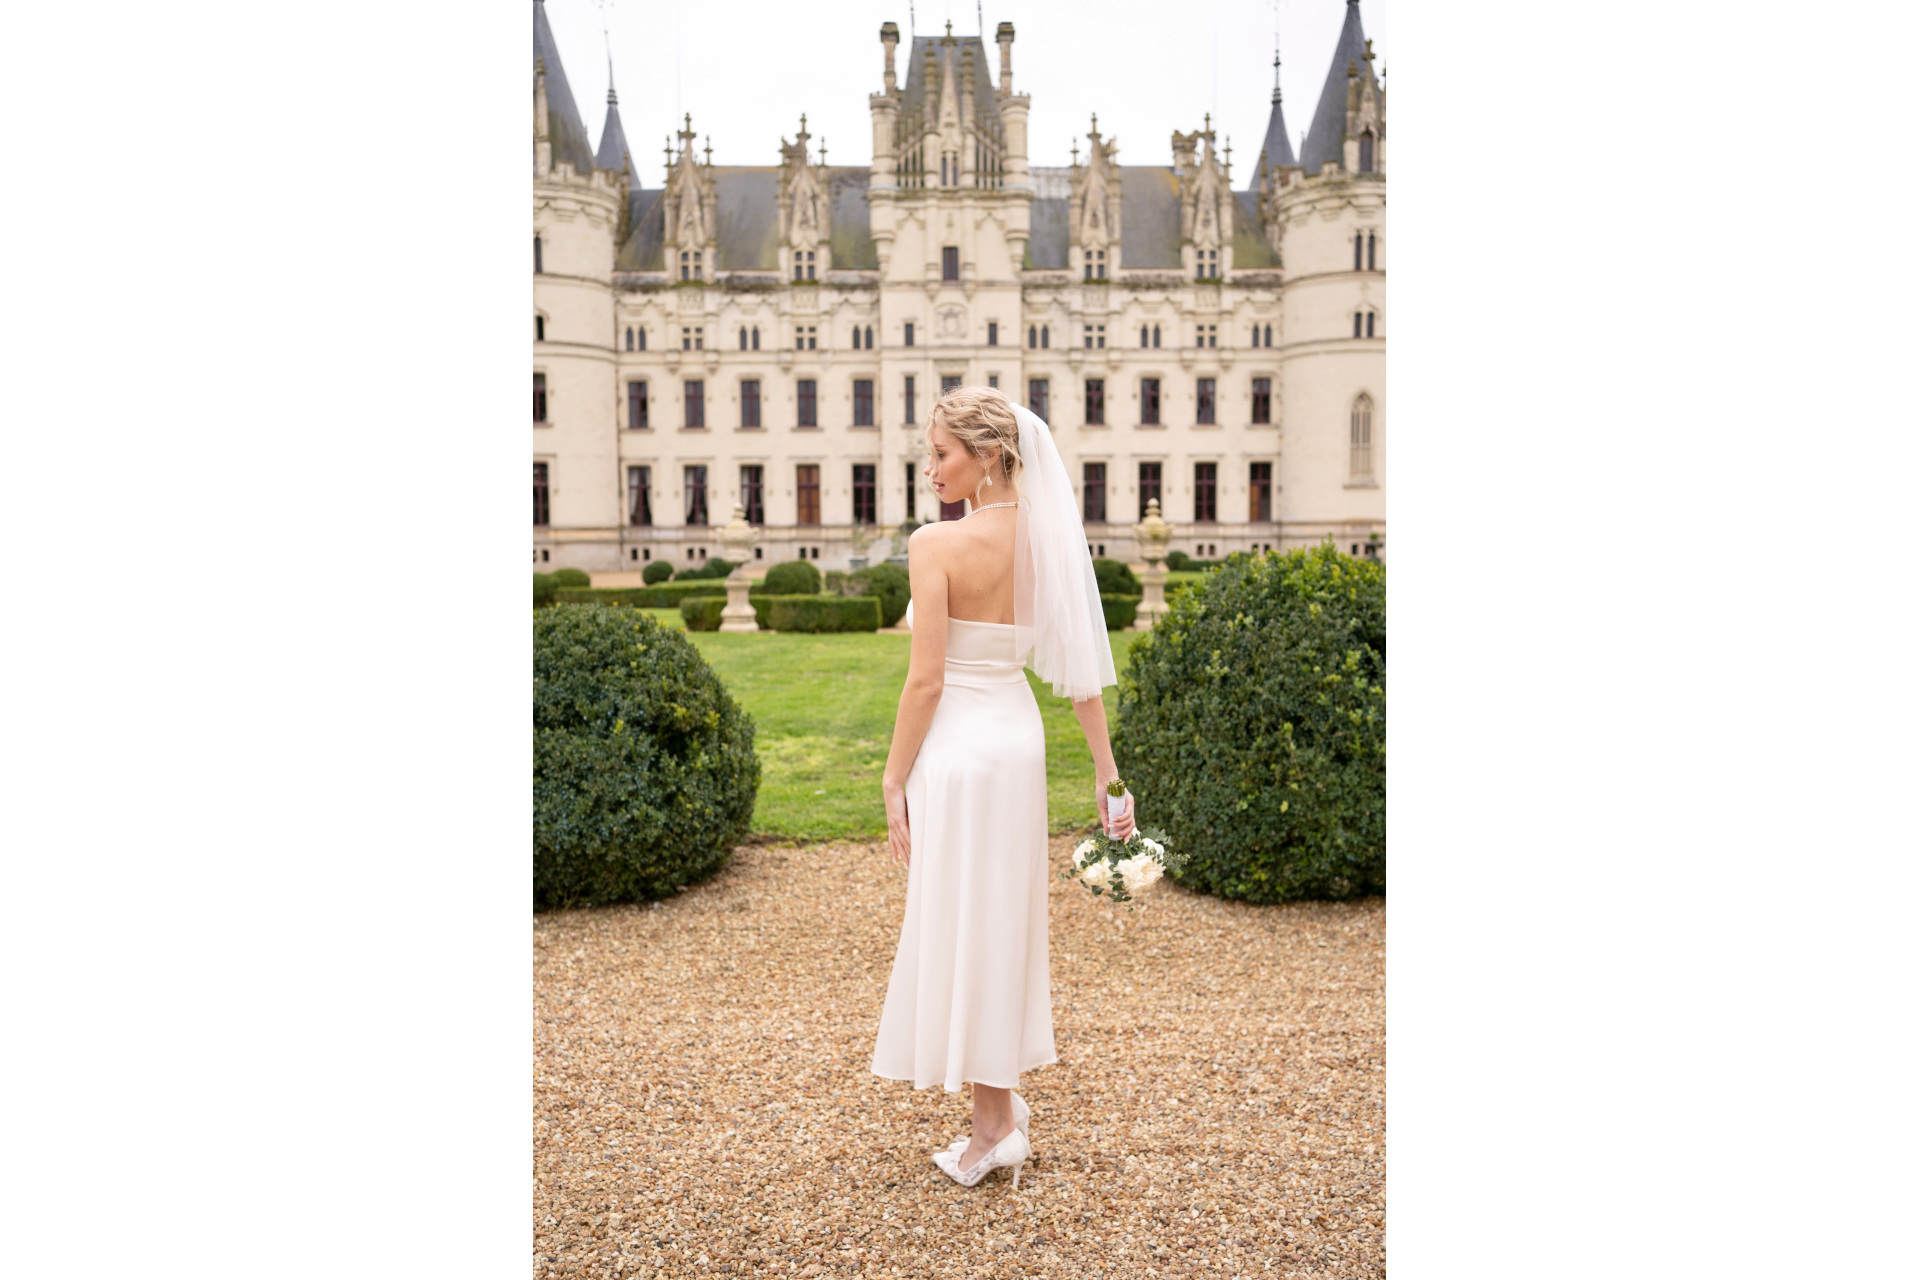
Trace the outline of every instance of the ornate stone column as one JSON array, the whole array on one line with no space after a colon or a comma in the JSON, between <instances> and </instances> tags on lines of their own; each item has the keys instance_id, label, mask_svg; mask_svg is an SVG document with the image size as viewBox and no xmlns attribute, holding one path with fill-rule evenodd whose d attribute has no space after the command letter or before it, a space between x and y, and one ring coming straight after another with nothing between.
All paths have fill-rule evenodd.
<instances>
[{"instance_id":1,"label":"ornate stone column","mask_svg":"<svg viewBox=\"0 0 1920 1280\"><path fill-rule=\"evenodd\" d=\"M1159 500L1149 499L1147 515L1134 529L1147 568L1142 576L1143 598L1130 629L1150 629L1168 610L1164 597L1166 570L1162 567L1173 528L1160 517Z\"/></svg>"},{"instance_id":2,"label":"ornate stone column","mask_svg":"<svg viewBox=\"0 0 1920 1280\"><path fill-rule=\"evenodd\" d=\"M727 578L727 603L723 611L719 630L724 633L757 633L759 629L755 612L748 598L749 583L746 571L756 537L755 529L745 519L743 506L735 503L732 518L718 533L726 558L735 564Z\"/></svg>"}]
</instances>

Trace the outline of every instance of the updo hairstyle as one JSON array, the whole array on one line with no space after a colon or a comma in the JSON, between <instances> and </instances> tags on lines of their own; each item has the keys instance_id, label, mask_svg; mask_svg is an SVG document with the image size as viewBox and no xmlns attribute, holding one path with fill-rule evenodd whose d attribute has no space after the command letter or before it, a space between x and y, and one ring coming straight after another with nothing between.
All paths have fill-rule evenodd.
<instances>
[{"instance_id":1,"label":"updo hairstyle","mask_svg":"<svg viewBox=\"0 0 1920 1280\"><path fill-rule=\"evenodd\" d=\"M937 424L951 434L997 483L1014 483L1025 465L1019 454L1019 428L1012 404L997 388L964 386L945 392L932 407L928 430ZM997 463L989 459L993 446L1000 448Z\"/></svg>"}]
</instances>

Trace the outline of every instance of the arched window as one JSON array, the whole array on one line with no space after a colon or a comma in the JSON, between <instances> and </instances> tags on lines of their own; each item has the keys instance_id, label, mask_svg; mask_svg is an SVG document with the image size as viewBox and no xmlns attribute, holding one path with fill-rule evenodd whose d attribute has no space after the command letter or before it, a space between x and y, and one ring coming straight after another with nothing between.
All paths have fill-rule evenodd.
<instances>
[{"instance_id":1,"label":"arched window","mask_svg":"<svg viewBox=\"0 0 1920 1280\"><path fill-rule=\"evenodd\" d=\"M534 273L543 273L543 253L542 238L536 234L534 238Z\"/></svg>"},{"instance_id":2,"label":"arched window","mask_svg":"<svg viewBox=\"0 0 1920 1280\"><path fill-rule=\"evenodd\" d=\"M1030 325L1028 335L1028 345L1030 349L1037 348L1038 344L1038 338L1037 327Z\"/></svg>"},{"instance_id":3,"label":"arched window","mask_svg":"<svg viewBox=\"0 0 1920 1280\"><path fill-rule=\"evenodd\" d=\"M744 350L748 349L748 331L746 327L742 326L739 330L739 349Z\"/></svg>"},{"instance_id":4,"label":"arched window","mask_svg":"<svg viewBox=\"0 0 1920 1280\"><path fill-rule=\"evenodd\" d=\"M1353 337L1358 338L1362 337L1363 321L1363 313L1359 311L1355 311L1353 318Z\"/></svg>"},{"instance_id":5,"label":"arched window","mask_svg":"<svg viewBox=\"0 0 1920 1280\"><path fill-rule=\"evenodd\" d=\"M1161 335L1160 328L1156 323L1152 330L1152 347L1157 348L1161 347Z\"/></svg>"},{"instance_id":6,"label":"arched window","mask_svg":"<svg viewBox=\"0 0 1920 1280\"><path fill-rule=\"evenodd\" d=\"M1356 272L1362 269L1364 239L1362 233L1356 232L1354 240L1354 255L1353 268Z\"/></svg>"},{"instance_id":7,"label":"arched window","mask_svg":"<svg viewBox=\"0 0 1920 1280\"><path fill-rule=\"evenodd\" d=\"M1374 173L1374 135L1370 129L1362 133L1359 144L1359 171L1363 173Z\"/></svg>"},{"instance_id":8,"label":"arched window","mask_svg":"<svg viewBox=\"0 0 1920 1280\"><path fill-rule=\"evenodd\" d=\"M1049 348L1049 335L1048 326L1043 324L1041 327L1041 348Z\"/></svg>"},{"instance_id":9,"label":"arched window","mask_svg":"<svg viewBox=\"0 0 1920 1280\"><path fill-rule=\"evenodd\" d=\"M1372 404L1369 396L1363 393L1353 401L1350 422L1350 474L1355 479L1363 479L1372 477Z\"/></svg>"},{"instance_id":10,"label":"arched window","mask_svg":"<svg viewBox=\"0 0 1920 1280\"><path fill-rule=\"evenodd\" d=\"M544 341L545 337L544 326L544 317L536 314L536 341Z\"/></svg>"},{"instance_id":11,"label":"arched window","mask_svg":"<svg viewBox=\"0 0 1920 1280\"><path fill-rule=\"evenodd\" d=\"M646 334L643 326L636 331L637 343L637 349L644 352L647 348Z\"/></svg>"},{"instance_id":12,"label":"arched window","mask_svg":"<svg viewBox=\"0 0 1920 1280\"><path fill-rule=\"evenodd\" d=\"M871 326L865 327L865 348L869 350L873 350L873 331Z\"/></svg>"},{"instance_id":13,"label":"arched window","mask_svg":"<svg viewBox=\"0 0 1920 1280\"><path fill-rule=\"evenodd\" d=\"M1367 311L1365 318L1365 336L1370 338L1374 336L1375 326L1375 313L1371 311Z\"/></svg>"},{"instance_id":14,"label":"arched window","mask_svg":"<svg viewBox=\"0 0 1920 1280\"><path fill-rule=\"evenodd\" d=\"M1272 345L1272 338L1271 325L1269 324L1264 327L1264 339L1263 346L1270 348Z\"/></svg>"},{"instance_id":15,"label":"arched window","mask_svg":"<svg viewBox=\"0 0 1920 1280\"><path fill-rule=\"evenodd\" d=\"M1140 345L1143 349L1149 347L1149 326L1143 325L1140 331Z\"/></svg>"},{"instance_id":16,"label":"arched window","mask_svg":"<svg viewBox=\"0 0 1920 1280\"><path fill-rule=\"evenodd\" d=\"M756 326L751 329L751 349L756 350L760 349L760 332Z\"/></svg>"},{"instance_id":17,"label":"arched window","mask_svg":"<svg viewBox=\"0 0 1920 1280\"><path fill-rule=\"evenodd\" d=\"M1366 239L1366 262L1367 270L1374 270L1376 265L1375 244L1375 234L1368 231Z\"/></svg>"},{"instance_id":18,"label":"arched window","mask_svg":"<svg viewBox=\"0 0 1920 1280\"><path fill-rule=\"evenodd\" d=\"M625 347L627 351L633 351L635 348L635 339L633 327L628 327L625 332Z\"/></svg>"}]
</instances>

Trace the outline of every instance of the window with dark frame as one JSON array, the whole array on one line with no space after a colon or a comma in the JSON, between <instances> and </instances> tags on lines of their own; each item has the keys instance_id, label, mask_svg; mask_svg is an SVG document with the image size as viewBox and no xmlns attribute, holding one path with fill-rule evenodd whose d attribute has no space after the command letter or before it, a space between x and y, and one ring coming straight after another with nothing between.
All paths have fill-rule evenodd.
<instances>
[{"instance_id":1,"label":"window with dark frame","mask_svg":"<svg viewBox=\"0 0 1920 1280\"><path fill-rule=\"evenodd\" d=\"M703 429L705 425L704 418L704 381L686 381L684 385L685 421L684 425L688 428Z\"/></svg>"},{"instance_id":2,"label":"window with dark frame","mask_svg":"<svg viewBox=\"0 0 1920 1280\"><path fill-rule=\"evenodd\" d=\"M1269 324L1264 326L1264 340L1262 345L1268 348L1272 348L1272 326Z\"/></svg>"},{"instance_id":3,"label":"window with dark frame","mask_svg":"<svg viewBox=\"0 0 1920 1280\"><path fill-rule=\"evenodd\" d=\"M1366 256L1367 270L1371 271L1376 269L1375 242L1375 236L1373 232L1368 232L1366 240Z\"/></svg>"},{"instance_id":4,"label":"window with dark frame","mask_svg":"<svg viewBox=\"0 0 1920 1280\"><path fill-rule=\"evenodd\" d=\"M1027 344L1030 350L1038 347L1038 331L1037 326L1030 325L1028 331L1028 340Z\"/></svg>"},{"instance_id":5,"label":"window with dark frame","mask_svg":"<svg viewBox=\"0 0 1920 1280\"><path fill-rule=\"evenodd\" d=\"M960 277L959 249L955 246L944 246L942 250L942 281L947 282L957 282Z\"/></svg>"},{"instance_id":6,"label":"window with dark frame","mask_svg":"<svg viewBox=\"0 0 1920 1280\"><path fill-rule=\"evenodd\" d=\"M873 524L877 521L876 468L875 464L853 464L852 472L853 521L857 524Z\"/></svg>"},{"instance_id":7,"label":"window with dark frame","mask_svg":"<svg viewBox=\"0 0 1920 1280\"><path fill-rule=\"evenodd\" d=\"M633 327L627 327L625 331L625 349L630 352L635 349L635 339Z\"/></svg>"},{"instance_id":8,"label":"window with dark frame","mask_svg":"<svg viewBox=\"0 0 1920 1280\"><path fill-rule=\"evenodd\" d=\"M739 330L739 350L748 350L748 332L746 327L742 326Z\"/></svg>"},{"instance_id":9,"label":"window with dark frame","mask_svg":"<svg viewBox=\"0 0 1920 1280\"><path fill-rule=\"evenodd\" d=\"M1161 500L1162 466L1161 462L1140 462L1138 466L1138 485L1139 519L1144 520L1148 513L1148 502Z\"/></svg>"},{"instance_id":10,"label":"window with dark frame","mask_svg":"<svg viewBox=\"0 0 1920 1280\"><path fill-rule=\"evenodd\" d=\"M871 427L875 424L874 409L873 381L864 379L856 379L853 388L853 426Z\"/></svg>"},{"instance_id":11,"label":"window with dark frame","mask_svg":"<svg viewBox=\"0 0 1920 1280\"><path fill-rule=\"evenodd\" d=\"M910 426L916 424L916 398L915 377L907 374L904 378L904 386L903 395L905 411L905 423Z\"/></svg>"},{"instance_id":12,"label":"window with dark frame","mask_svg":"<svg viewBox=\"0 0 1920 1280\"><path fill-rule=\"evenodd\" d=\"M547 391L546 376L542 373L534 373L533 378L533 422L544 423L548 421Z\"/></svg>"},{"instance_id":13,"label":"window with dark frame","mask_svg":"<svg viewBox=\"0 0 1920 1280\"><path fill-rule=\"evenodd\" d=\"M1159 425L1161 421L1160 414L1160 380L1156 378L1142 378L1141 383L1141 424L1146 425Z\"/></svg>"},{"instance_id":14,"label":"window with dark frame","mask_svg":"<svg viewBox=\"0 0 1920 1280\"><path fill-rule=\"evenodd\" d=\"M1152 329L1152 347L1158 349L1161 345L1161 332L1160 327L1156 323Z\"/></svg>"},{"instance_id":15,"label":"window with dark frame","mask_svg":"<svg viewBox=\"0 0 1920 1280\"><path fill-rule=\"evenodd\" d=\"M685 524L689 526L705 526L709 524L706 487L707 481L707 469L705 465L688 465L683 468L686 503Z\"/></svg>"},{"instance_id":16,"label":"window with dark frame","mask_svg":"<svg viewBox=\"0 0 1920 1280\"><path fill-rule=\"evenodd\" d=\"M1362 270L1364 239L1363 233L1356 232L1354 239L1353 270L1358 271Z\"/></svg>"},{"instance_id":17,"label":"window with dark frame","mask_svg":"<svg viewBox=\"0 0 1920 1280\"><path fill-rule=\"evenodd\" d=\"M1086 379L1085 384L1085 420L1088 425L1104 425L1104 379Z\"/></svg>"},{"instance_id":18,"label":"window with dark frame","mask_svg":"<svg viewBox=\"0 0 1920 1280\"><path fill-rule=\"evenodd\" d=\"M871 325L865 327L864 334L865 344L865 349L869 350L873 350L873 331Z\"/></svg>"},{"instance_id":19,"label":"window with dark frame","mask_svg":"<svg viewBox=\"0 0 1920 1280\"><path fill-rule=\"evenodd\" d=\"M1353 318L1353 338L1360 338L1362 335L1363 321L1363 313L1359 311L1355 311Z\"/></svg>"},{"instance_id":20,"label":"window with dark frame","mask_svg":"<svg viewBox=\"0 0 1920 1280\"><path fill-rule=\"evenodd\" d=\"M905 498L905 516L907 520L916 520L917 470L916 464L910 461L905 464L906 479Z\"/></svg>"},{"instance_id":21,"label":"window with dark frame","mask_svg":"<svg viewBox=\"0 0 1920 1280\"><path fill-rule=\"evenodd\" d=\"M1200 425L1211 425L1215 423L1215 378L1198 378L1196 382L1196 422Z\"/></svg>"},{"instance_id":22,"label":"window with dark frame","mask_svg":"<svg viewBox=\"0 0 1920 1280\"><path fill-rule=\"evenodd\" d=\"M987 346L998 346L998 326L997 322L989 321L987 327Z\"/></svg>"},{"instance_id":23,"label":"window with dark frame","mask_svg":"<svg viewBox=\"0 0 1920 1280\"><path fill-rule=\"evenodd\" d=\"M545 320L544 316L536 314L536 334L535 332L536 341L545 341Z\"/></svg>"},{"instance_id":24,"label":"window with dark frame","mask_svg":"<svg viewBox=\"0 0 1920 1280\"><path fill-rule=\"evenodd\" d=\"M943 396L961 385L962 379L958 376L941 376L941 392Z\"/></svg>"},{"instance_id":25,"label":"window with dark frame","mask_svg":"<svg viewBox=\"0 0 1920 1280\"><path fill-rule=\"evenodd\" d=\"M1106 521L1106 465L1102 462L1085 462L1083 466L1083 522L1088 523L1099 523Z\"/></svg>"},{"instance_id":26,"label":"window with dark frame","mask_svg":"<svg viewBox=\"0 0 1920 1280\"><path fill-rule=\"evenodd\" d=\"M543 273L543 251L542 238L536 234L533 241L534 253L534 270L536 274Z\"/></svg>"},{"instance_id":27,"label":"window with dark frame","mask_svg":"<svg viewBox=\"0 0 1920 1280\"><path fill-rule=\"evenodd\" d=\"M533 465L533 524L537 527L549 526L550 518L548 464L536 461Z\"/></svg>"},{"instance_id":28,"label":"window with dark frame","mask_svg":"<svg viewBox=\"0 0 1920 1280\"><path fill-rule=\"evenodd\" d=\"M1028 404L1031 412L1044 421L1049 419L1048 399L1049 395L1049 379L1030 379L1028 385Z\"/></svg>"},{"instance_id":29,"label":"window with dark frame","mask_svg":"<svg viewBox=\"0 0 1920 1280\"><path fill-rule=\"evenodd\" d=\"M811 379L802 379L797 381L798 415L798 426L807 428L817 427L817 382Z\"/></svg>"},{"instance_id":30,"label":"window with dark frame","mask_svg":"<svg viewBox=\"0 0 1920 1280\"><path fill-rule=\"evenodd\" d=\"M1268 461L1255 461L1249 463L1249 520L1253 522L1269 522L1271 518L1271 495L1272 463Z\"/></svg>"},{"instance_id":31,"label":"window with dark frame","mask_svg":"<svg viewBox=\"0 0 1920 1280\"><path fill-rule=\"evenodd\" d=\"M1375 322L1375 313L1371 311L1367 311L1365 318L1365 336L1370 338L1374 336Z\"/></svg>"},{"instance_id":32,"label":"window with dark frame","mask_svg":"<svg viewBox=\"0 0 1920 1280\"><path fill-rule=\"evenodd\" d=\"M1049 327L1043 323L1040 332L1040 345L1043 350L1049 348Z\"/></svg>"},{"instance_id":33,"label":"window with dark frame","mask_svg":"<svg viewBox=\"0 0 1920 1280\"><path fill-rule=\"evenodd\" d=\"M760 332L757 326L753 326L750 332L750 350L760 350Z\"/></svg>"},{"instance_id":34,"label":"window with dark frame","mask_svg":"<svg viewBox=\"0 0 1920 1280\"><path fill-rule=\"evenodd\" d=\"M628 413L628 429L647 429L649 425L648 387L646 381L629 381L627 385Z\"/></svg>"},{"instance_id":35,"label":"window with dark frame","mask_svg":"<svg viewBox=\"0 0 1920 1280\"><path fill-rule=\"evenodd\" d=\"M819 466L815 464L796 465L796 523L804 525L817 525L821 523L820 502Z\"/></svg>"},{"instance_id":36,"label":"window with dark frame","mask_svg":"<svg viewBox=\"0 0 1920 1280\"><path fill-rule=\"evenodd\" d=\"M1359 140L1359 172L1364 173L1374 173L1375 139L1371 130L1365 130Z\"/></svg>"},{"instance_id":37,"label":"window with dark frame","mask_svg":"<svg viewBox=\"0 0 1920 1280\"><path fill-rule=\"evenodd\" d=\"M1262 377L1252 379L1251 414L1251 423L1266 425L1271 424L1271 379Z\"/></svg>"},{"instance_id":38,"label":"window with dark frame","mask_svg":"<svg viewBox=\"0 0 1920 1280\"><path fill-rule=\"evenodd\" d=\"M915 344L915 327L913 322L904 322L904 340L903 345L907 347L913 347Z\"/></svg>"},{"instance_id":39,"label":"window with dark frame","mask_svg":"<svg viewBox=\"0 0 1920 1280\"><path fill-rule=\"evenodd\" d=\"M741 427L747 429L762 428L760 382L756 378L741 381Z\"/></svg>"},{"instance_id":40,"label":"window with dark frame","mask_svg":"<svg viewBox=\"0 0 1920 1280\"><path fill-rule=\"evenodd\" d=\"M636 330L637 345L637 349L641 351L647 350L647 333L643 325Z\"/></svg>"},{"instance_id":41,"label":"window with dark frame","mask_svg":"<svg viewBox=\"0 0 1920 1280\"><path fill-rule=\"evenodd\" d=\"M763 468L760 464L747 464L740 467L740 489L744 518L749 524L760 525L765 524Z\"/></svg>"},{"instance_id":42,"label":"window with dark frame","mask_svg":"<svg viewBox=\"0 0 1920 1280\"><path fill-rule=\"evenodd\" d=\"M1195 522L1213 522L1217 520L1216 507L1216 474L1217 464L1212 462L1195 462L1194 467L1194 513L1193 518Z\"/></svg>"},{"instance_id":43,"label":"window with dark frame","mask_svg":"<svg viewBox=\"0 0 1920 1280\"><path fill-rule=\"evenodd\" d=\"M650 526L652 522L650 498L651 468L645 465L634 465L627 468L628 490L628 519L631 526Z\"/></svg>"}]
</instances>

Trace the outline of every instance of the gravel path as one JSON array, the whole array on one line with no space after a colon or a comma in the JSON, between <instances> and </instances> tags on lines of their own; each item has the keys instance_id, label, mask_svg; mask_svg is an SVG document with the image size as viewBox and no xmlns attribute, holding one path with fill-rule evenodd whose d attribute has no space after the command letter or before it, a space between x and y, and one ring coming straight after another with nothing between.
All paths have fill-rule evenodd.
<instances>
[{"instance_id":1,"label":"gravel path","mask_svg":"<svg viewBox=\"0 0 1920 1280\"><path fill-rule=\"evenodd\" d=\"M664 904L545 914L534 918L534 1272L538 1276L1262 1277L1384 1275L1384 902L1249 908L1161 885L1132 918L1056 878L1051 909L1056 1038L1061 1061L1026 1076L1035 1151L1016 1194L1002 1171L971 1190L952 1184L927 1157L967 1127L966 1096L875 1079L867 1068L902 911L905 876L879 843L741 847L726 873ZM1053 840L1055 870L1069 865L1072 836Z\"/></svg>"}]
</instances>

